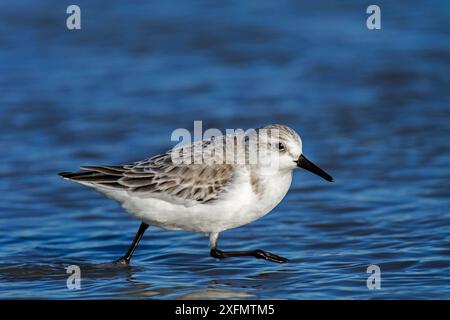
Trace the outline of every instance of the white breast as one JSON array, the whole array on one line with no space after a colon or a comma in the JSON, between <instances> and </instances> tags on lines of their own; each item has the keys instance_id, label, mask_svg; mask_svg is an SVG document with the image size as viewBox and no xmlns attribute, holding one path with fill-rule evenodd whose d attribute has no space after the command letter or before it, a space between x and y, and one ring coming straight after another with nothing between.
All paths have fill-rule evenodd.
<instances>
[{"instance_id":1,"label":"white breast","mask_svg":"<svg viewBox=\"0 0 450 320\"><path fill-rule=\"evenodd\" d=\"M292 180L292 171L289 171L283 174L270 175L259 177L260 191L259 193L253 193L252 201L248 205L245 211L247 223L258 219L267 214L271 211L280 203L287 193L290 187Z\"/></svg>"}]
</instances>

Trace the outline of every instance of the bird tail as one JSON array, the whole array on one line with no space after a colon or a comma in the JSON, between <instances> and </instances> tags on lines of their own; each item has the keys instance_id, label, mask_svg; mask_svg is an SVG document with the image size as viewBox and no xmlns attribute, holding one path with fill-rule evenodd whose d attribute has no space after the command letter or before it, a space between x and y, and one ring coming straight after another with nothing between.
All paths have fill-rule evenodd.
<instances>
[{"instance_id":1,"label":"bird tail","mask_svg":"<svg viewBox=\"0 0 450 320\"><path fill-rule=\"evenodd\" d=\"M105 168L99 167L89 167L81 167L81 169L87 171L73 172L61 172L57 174L61 176L65 179L79 183L87 186L94 187L106 187L123 189L125 187L118 183L118 179L121 177L121 173L112 169Z\"/></svg>"},{"instance_id":2,"label":"bird tail","mask_svg":"<svg viewBox=\"0 0 450 320\"><path fill-rule=\"evenodd\" d=\"M61 176L65 179L79 182L86 181L86 182L95 180L95 178L99 176L99 174L95 172L91 171L84 171L80 172L61 172L57 174Z\"/></svg>"}]
</instances>

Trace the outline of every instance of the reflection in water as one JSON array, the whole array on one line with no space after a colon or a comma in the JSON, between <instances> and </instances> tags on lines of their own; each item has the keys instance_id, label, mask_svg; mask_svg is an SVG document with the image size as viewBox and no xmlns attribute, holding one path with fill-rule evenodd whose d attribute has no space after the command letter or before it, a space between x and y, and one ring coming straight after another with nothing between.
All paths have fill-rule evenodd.
<instances>
[{"instance_id":1,"label":"reflection in water","mask_svg":"<svg viewBox=\"0 0 450 320\"><path fill-rule=\"evenodd\" d=\"M254 298L255 296L247 293L234 290L223 290L217 289L208 288L196 291L194 288L193 292L190 292L179 297L177 299L183 300L202 299L214 300L217 299L239 299Z\"/></svg>"}]
</instances>

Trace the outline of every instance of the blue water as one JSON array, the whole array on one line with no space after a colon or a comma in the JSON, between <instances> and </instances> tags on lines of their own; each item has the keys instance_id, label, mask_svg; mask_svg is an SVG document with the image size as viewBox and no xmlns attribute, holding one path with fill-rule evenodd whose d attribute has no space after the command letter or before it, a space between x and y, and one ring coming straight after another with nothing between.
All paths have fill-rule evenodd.
<instances>
[{"instance_id":1,"label":"blue water","mask_svg":"<svg viewBox=\"0 0 450 320\"><path fill-rule=\"evenodd\" d=\"M367 1L273 1L115 1L101 2L76 0L82 11L82 31L67 31L65 24L67 4L63 1L0 1L0 298L89 299L105 298L212 299L220 298L283 299L450 299L450 3L443 1L376 1L382 11L382 30L370 32L365 26ZM203 128L252 128L271 123L286 123L301 132L305 155L335 176L333 185L303 171L296 172L290 193L274 211L257 222L221 234L220 244L223 249L263 249L288 257L291 262L281 265L249 258L217 261L209 256L208 238L197 234L148 229L130 267L121 268L108 263L125 253L139 225L116 204L90 189L60 179L56 172L76 170L79 165L128 163L161 152L173 145L169 136L175 128L193 129L193 120L203 120ZM81 266L81 290L67 290L65 266ZM367 266L374 264L381 268L381 290L367 290Z\"/></svg>"}]
</instances>

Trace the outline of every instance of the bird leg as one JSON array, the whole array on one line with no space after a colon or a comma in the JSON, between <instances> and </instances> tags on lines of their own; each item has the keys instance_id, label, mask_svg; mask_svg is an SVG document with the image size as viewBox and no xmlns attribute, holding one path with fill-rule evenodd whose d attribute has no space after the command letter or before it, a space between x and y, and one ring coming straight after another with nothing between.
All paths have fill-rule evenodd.
<instances>
[{"instance_id":1,"label":"bird leg","mask_svg":"<svg viewBox=\"0 0 450 320\"><path fill-rule=\"evenodd\" d=\"M289 260L285 258L260 249L248 251L224 251L217 249L217 234L211 234L210 237L211 243L211 247L210 254L212 257L221 259L230 257L234 257L251 256L257 258L279 263L284 263Z\"/></svg>"},{"instance_id":2,"label":"bird leg","mask_svg":"<svg viewBox=\"0 0 450 320\"><path fill-rule=\"evenodd\" d=\"M125 255L121 258L115 261L116 264L123 265L128 265L134 252L136 249L144 233L149 226L149 225L143 222L142 222L129 249Z\"/></svg>"}]
</instances>

